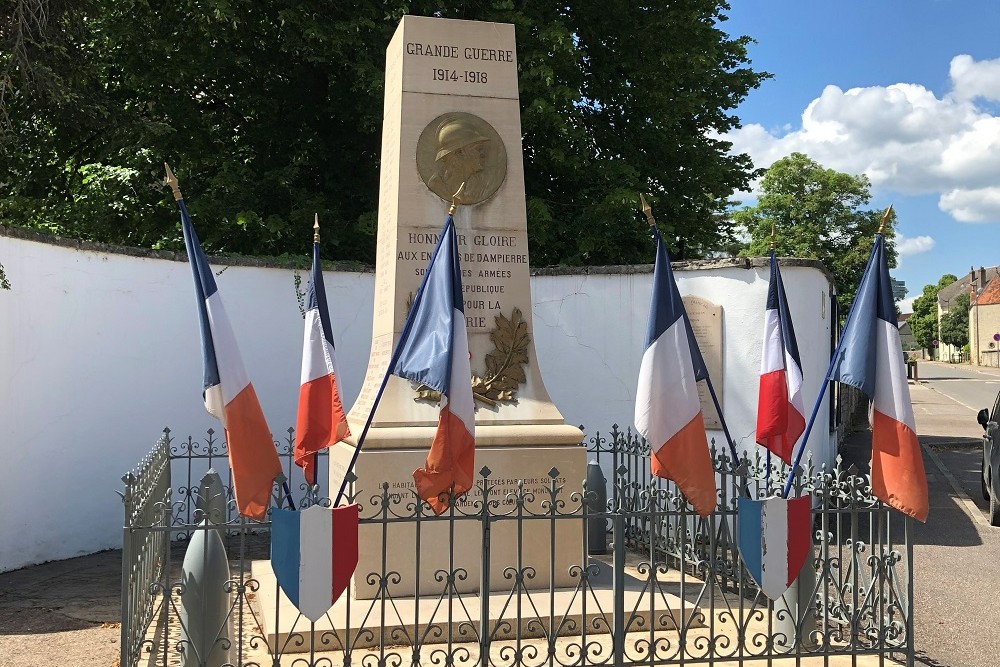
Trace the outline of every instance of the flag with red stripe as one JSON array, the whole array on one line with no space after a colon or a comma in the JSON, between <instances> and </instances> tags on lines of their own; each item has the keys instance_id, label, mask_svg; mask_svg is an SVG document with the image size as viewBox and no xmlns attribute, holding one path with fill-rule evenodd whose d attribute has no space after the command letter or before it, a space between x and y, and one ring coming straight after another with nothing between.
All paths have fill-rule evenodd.
<instances>
[{"instance_id":1,"label":"flag with red stripe","mask_svg":"<svg viewBox=\"0 0 1000 667\"><path fill-rule=\"evenodd\" d=\"M921 521L926 521L928 513L928 487L919 443L917 438L901 343L897 326L883 237L879 234L876 239L852 308L853 313L843 330L839 358L833 360L832 379L856 387L867 395L872 403L872 449L871 480L873 493L885 503Z\"/></svg>"},{"instance_id":2,"label":"flag with red stripe","mask_svg":"<svg viewBox=\"0 0 1000 667\"><path fill-rule=\"evenodd\" d=\"M424 466L412 472L418 493L438 515L448 508L448 494L453 492L456 498L472 488L475 450L475 419L468 340L464 312L457 240L453 218L449 214L413 304L410 320L398 345L396 362L390 370L394 374L438 391L441 396L439 423Z\"/></svg>"},{"instance_id":3,"label":"flag with red stripe","mask_svg":"<svg viewBox=\"0 0 1000 667\"><path fill-rule=\"evenodd\" d=\"M281 469L275 446L254 389L247 374L213 274L192 224L183 199L179 199L182 227L187 252L193 271L201 334L204 372L203 395L207 411L221 421L225 431L237 507L241 515L263 521L270 503L272 486Z\"/></svg>"},{"instance_id":4,"label":"flag with red stripe","mask_svg":"<svg viewBox=\"0 0 1000 667\"><path fill-rule=\"evenodd\" d=\"M764 333L759 387L756 441L790 465L795 446L805 427L805 419L802 395L803 378L800 357L777 259L772 251L770 259L770 277L764 324Z\"/></svg>"},{"instance_id":5,"label":"flag with red stripe","mask_svg":"<svg viewBox=\"0 0 1000 667\"><path fill-rule=\"evenodd\" d=\"M674 481L699 515L705 517L712 513L717 503L715 476L696 384L701 379L707 378L707 369L694 336L677 287L662 239L655 227L656 255L650 311L644 354L641 363L635 406L635 427L651 446L651 470L653 475Z\"/></svg>"},{"instance_id":6,"label":"flag with red stripe","mask_svg":"<svg viewBox=\"0 0 1000 667\"><path fill-rule=\"evenodd\" d=\"M307 295L300 390L296 424L296 437L294 451L294 462L302 468L307 484L316 484L316 453L333 445L349 436L350 432L337 381L332 331L324 285L318 243L314 243L310 284Z\"/></svg>"}]
</instances>

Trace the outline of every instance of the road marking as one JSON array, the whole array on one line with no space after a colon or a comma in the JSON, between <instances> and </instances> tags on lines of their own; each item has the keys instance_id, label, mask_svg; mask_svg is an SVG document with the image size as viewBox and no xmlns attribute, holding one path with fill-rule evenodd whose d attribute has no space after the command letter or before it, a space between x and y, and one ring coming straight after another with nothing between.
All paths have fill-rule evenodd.
<instances>
[{"instance_id":1,"label":"road marking","mask_svg":"<svg viewBox=\"0 0 1000 667\"><path fill-rule=\"evenodd\" d=\"M960 503L960 507L975 521L988 528L991 526L983 513L948 469L938 455L929 447L921 443L921 446L952 488Z\"/></svg>"},{"instance_id":2,"label":"road marking","mask_svg":"<svg viewBox=\"0 0 1000 667\"><path fill-rule=\"evenodd\" d=\"M978 413L978 409L974 408L959 400L937 389L932 386L926 384L926 380L922 383L929 389L945 397L974 412Z\"/></svg>"}]
</instances>

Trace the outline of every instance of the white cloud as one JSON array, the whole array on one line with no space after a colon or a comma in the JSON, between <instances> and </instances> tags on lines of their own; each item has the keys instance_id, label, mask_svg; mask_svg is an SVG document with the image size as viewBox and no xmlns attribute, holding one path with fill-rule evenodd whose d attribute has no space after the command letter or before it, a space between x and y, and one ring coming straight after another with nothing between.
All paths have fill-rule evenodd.
<instances>
[{"instance_id":1,"label":"white cloud","mask_svg":"<svg viewBox=\"0 0 1000 667\"><path fill-rule=\"evenodd\" d=\"M973 223L1000 220L1000 187L986 187L975 189L955 189L943 194L940 199L940 208L953 216L956 220Z\"/></svg>"},{"instance_id":2,"label":"white cloud","mask_svg":"<svg viewBox=\"0 0 1000 667\"><path fill-rule=\"evenodd\" d=\"M960 55L953 58L950 64L950 77L952 81L955 96L964 99L972 99L978 97L993 100L1000 100L1000 59L975 62L970 55Z\"/></svg>"},{"instance_id":3,"label":"white cloud","mask_svg":"<svg viewBox=\"0 0 1000 667\"><path fill-rule=\"evenodd\" d=\"M910 297L902 299L898 302L898 306L901 313L913 313L913 303L914 299L919 297Z\"/></svg>"},{"instance_id":4,"label":"white cloud","mask_svg":"<svg viewBox=\"0 0 1000 667\"><path fill-rule=\"evenodd\" d=\"M1000 119L977 100L1000 101L1000 59L977 61L964 54L951 59L951 92L940 98L921 85L907 83L843 90L830 84L803 111L800 127L780 135L754 123L725 135L735 151L749 153L758 167L765 167L795 151L805 153L827 167L849 173L865 173L875 185L908 194L939 193L939 207L961 222L1000 222L1000 190L993 185L1000 182Z\"/></svg>"},{"instance_id":5,"label":"white cloud","mask_svg":"<svg viewBox=\"0 0 1000 667\"><path fill-rule=\"evenodd\" d=\"M935 247L935 241L931 236L924 235L913 237L906 237L898 233L895 238L895 247L899 256L906 256L918 254L930 251Z\"/></svg>"}]
</instances>

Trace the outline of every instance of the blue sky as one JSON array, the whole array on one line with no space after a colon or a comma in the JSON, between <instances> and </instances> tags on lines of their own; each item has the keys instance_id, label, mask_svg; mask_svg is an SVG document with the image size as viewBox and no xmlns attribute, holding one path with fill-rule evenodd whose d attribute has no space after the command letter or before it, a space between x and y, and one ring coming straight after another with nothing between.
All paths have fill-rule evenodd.
<instances>
[{"instance_id":1,"label":"blue sky","mask_svg":"<svg viewBox=\"0 0 1000 667\"><path fill-rule=\"evenodd\" d=\"M900 265L892 274L906 283L909 293L901 309L908 313L910 300L945 273L960 275L975 267L1000 264L1000 0L888 0L731 0L730 19L720 26L732 35L749 35L758 41L749 48L754 68L775 75L751 94L737 112L745 127L726 136L738 151L749 153L761 168L794 151L803 152L827 167L848 173L868 175L873 184L873 209L893 203L898 215Z\"/></svg>"}]
</instances>

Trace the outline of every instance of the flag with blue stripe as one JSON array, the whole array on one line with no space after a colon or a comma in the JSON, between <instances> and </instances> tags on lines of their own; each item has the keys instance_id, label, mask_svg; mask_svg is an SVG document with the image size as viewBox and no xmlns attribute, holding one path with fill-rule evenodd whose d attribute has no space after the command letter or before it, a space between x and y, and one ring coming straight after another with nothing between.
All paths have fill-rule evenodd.
<instances>
[{"instance_id":1,"label":"flag with blue stripe","mask_svg":"<svg viewBox=\"0 0 1000 667\"><path fill-rule=\"evenodd\" d=\"M472 488L475 447L475 412L471 384L471 368L464 310L457 238L453 217L449 215L415 297L412 308L396 351L396 361L389 372L438 391L442 395L438 427L424 466L413 473L418 495L439 514L448 509L448 495L460 496Z\"/></svg>"}]
</instances>

